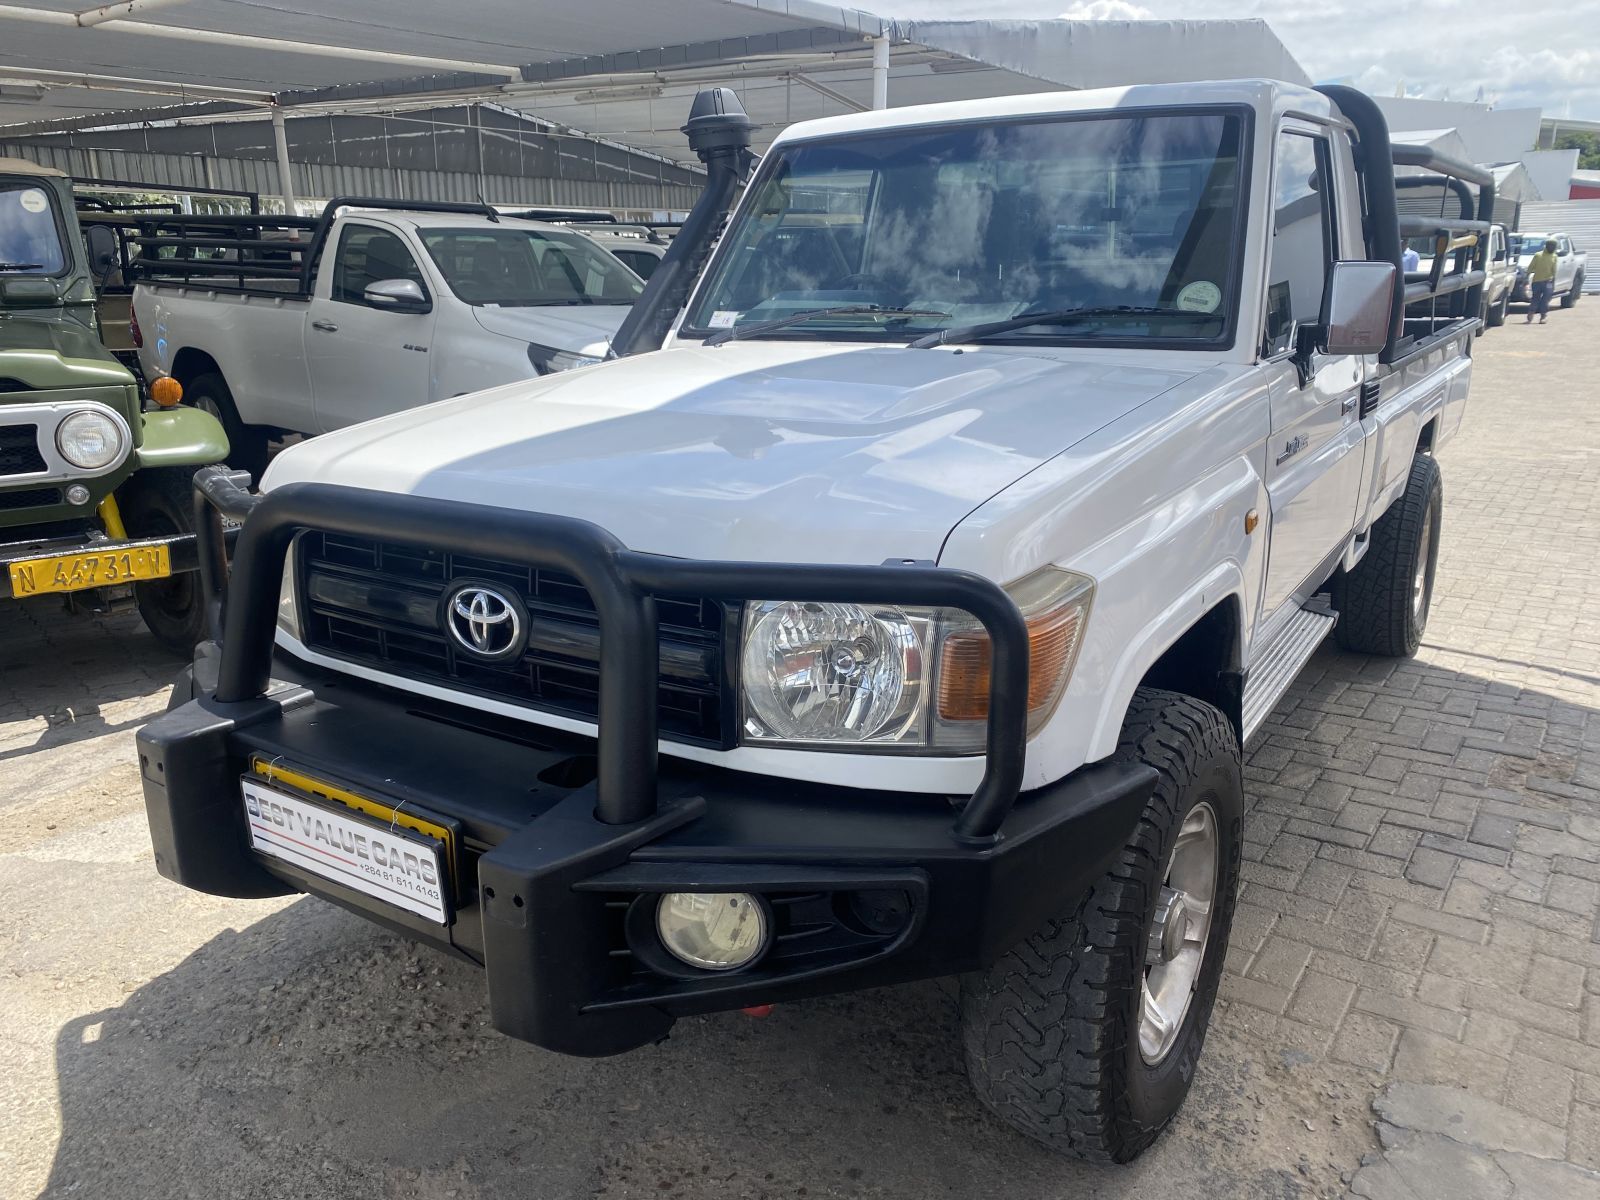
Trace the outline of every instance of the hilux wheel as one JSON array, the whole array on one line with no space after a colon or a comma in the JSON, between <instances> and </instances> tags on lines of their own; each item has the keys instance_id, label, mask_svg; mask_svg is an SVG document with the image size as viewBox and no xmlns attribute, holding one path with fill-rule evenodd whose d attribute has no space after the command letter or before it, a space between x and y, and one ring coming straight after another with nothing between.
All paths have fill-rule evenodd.
<instances>
[{"instance_id":1,"label":"hilux wheel","mask_svg":"<svg viewBox=\"0 0 1600 1200\"><path fill-rule=\"evenodd\" d=\"M164 537L193 531L191 503L193 468L151 468L136 473L119 493L119 506L129 537ZM164 647L187 658L205 633L205 612L198 574L184 571L162 579L134 584L135 605L149 630Z\"/></svg>"},{"instance_id":2,"label":"hilux wheel","mask_svg":"<svg viewBox=\"0 0 1600 1200\"><path fill-rule=\"evenodd\" d=\"M1562 297L1560 302L1562 308L1571 308L1577 303L1582 294L1583 274L1578 274L1574 279L1571 287Z\"/></svg>"},{"instance_id":3,"label":"hilux wheel","mask_svg":"<svg viewBox=\"0 0 1600 1200\"><path fill-rule=\"evenodd\" d=\"M1122 730L1116 759L1150 764L1160 775L1154 792L1116 863L1070 908L1049 920L992 966L961 981L961 1022L968 1075L983 1102L1010 1125L1056 1151L1094 1161L1127 1163L1149 1146L1178 1112L1192 1081L1221 977L1242 857L1243 804L1239 745L1227 718L1213 706L1176 693L1140 688Z\"/></svg>"},{"instance_id":4,"label":"hilux wheel","mask_svg":"<svg viewBox=\"0 0 1600 1200\"><path fill-rule=\"evenodd\" d=\"M250 472L254 482L259 483L268 461L268 430L262 426L245 424L241 419L227 383L220 373L212 372L195 377L185 387L185 401L192 406L210 413L221 423L229 443L228 466Z\"/></svg>"},{"instance_id":5,"label":"hilux wheel","mask_svg":"<svg viewBox=\"0 0 1600 1200\"><path fill-rule=\"evenodd\" d=\"M1406 490L1372 527L1372 542L1361 562L1335 586L1334 593L1339 619L1334 631L1338 643L1345 650L1380 656L1409 657L1418 650L1429 612L1436 568L1442 513L1442 478L1436 459L1420 452L1414 459Z\"/></svg>"},{"instance_id":6,"label":"hilux wheel","mask_svg":"<svg viewBox=\"0 0 1600 1200\"><path fill-rule=\"evenodd\" d=\"M1509 291L1502 295L1498 303L1487 307L1485 324L1491 328L1503 326L1508 314L1510 300Z\"/></svg>"}]
</instances>

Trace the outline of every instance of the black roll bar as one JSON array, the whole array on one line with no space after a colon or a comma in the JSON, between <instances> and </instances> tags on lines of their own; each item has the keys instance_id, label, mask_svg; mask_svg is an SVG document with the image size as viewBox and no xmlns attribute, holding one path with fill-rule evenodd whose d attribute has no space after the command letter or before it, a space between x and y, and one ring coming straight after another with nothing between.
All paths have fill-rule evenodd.
<instances>
[{"instance_id":1,"label":"black roll bar","mask_svg":"<svg viewBox=\"0 0 1600 1200\"><path fill-rule=\"evenodd\" d=\"M1406 305L1448 294L1465 297L1452 303L1454 317L1473 317L1480 311L1487 264L1489 238L1478 235L1472 249L1468 270L1443 276L1441 257L1426 283L1407 282L1403 267L1404 235L1485 234L1492 223L1495 194L1493 173L1442 154L1432 148L1393 144L1382 112L1369 96L1347 85L1325 84L1314 89L1329 98L1355 129L1363 196L1368 258L1396 265L1389 335L1379 360L1388 364L1405 352ZM1463 209L1461 217L1429 217L1419 225L1417 219L1399 217L1398 188L1442 184L1458 195ZM1415 184L1394 175L1395 165L1417 168L1432 173ZM1472 205L1468 184L1477 186L1476 206Z\"/></svg>"},{"instance_id":2,"label":"black roll bar","mask_svg":"<svg viewBox=\"0 0 1600 1200\"><path fill-rule=\"evenodd\" d=\"M219 704L247 703L263 695L269 686L280 583L294 535L308 529L447 547L472 555L558 569L576 577L593 600L600 626L596 817L605 823L630 824L649 818L657 810L657 713L659 642L655 597L662 596L926 605L964 610L984 625L992 644L992 667L985 774L955 823L957 838L977 842L993 840L1020 792L1025 759L1029 657L1028 630L1014 601L995 583L969 572L914 564L876 566L788 564L686 560L631 550L601 527L580 519L315 483L292 483L259 498L244 491L245 476L214 467L197 472L195 505L202 588L222 649L214 701ZM220 513L244 520L228 582Z\"/></svg>"}]
</instances>

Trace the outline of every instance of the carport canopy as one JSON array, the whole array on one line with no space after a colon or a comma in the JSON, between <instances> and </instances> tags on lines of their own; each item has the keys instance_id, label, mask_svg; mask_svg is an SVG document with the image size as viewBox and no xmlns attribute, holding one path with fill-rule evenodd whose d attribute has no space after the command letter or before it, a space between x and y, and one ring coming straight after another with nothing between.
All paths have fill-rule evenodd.
<instances>
[{"instance_id":1,"label":"carport canopy","mask_svg":"<svg viewBox=\"0 0 1600 1200\"><path fill-rule=\"evenodd\" d=\"M680 129L694 91L712 85L732 86L761 130L758 149L789 122L872 107L1155 81L1260 76L1307 82L1303 71L1263 21L1016 21L906 22L811 0L481 0L448 5L432 0L132 0L90 8L85 0L22 0L0 4L0 137L179 121L254 118L267 114L388 113L455 103L491 102L565 130L692 163Z\"/></svg>"}]
</instances>

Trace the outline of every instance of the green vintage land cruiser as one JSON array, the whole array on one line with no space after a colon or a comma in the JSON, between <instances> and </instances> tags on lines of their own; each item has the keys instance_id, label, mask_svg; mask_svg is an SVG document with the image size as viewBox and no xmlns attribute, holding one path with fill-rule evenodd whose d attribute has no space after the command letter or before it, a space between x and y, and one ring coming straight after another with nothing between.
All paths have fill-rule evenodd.
<instances>
[{"instance_id":1,"label":"green vintage land cruiser","mask_svg":"<svg viewBox=\"0 0 1600 1200\"><path fill-rule=\"evenodd\" d=\"M228 447L221 425L208 413L179 405L181 393L173 380L156 381L148 402L135 376L104 347L96 314L95 282L116 269L115 240L91 251L79 229L70 179L60 172L21 160L0 158L0 600L60 593L74 610L99 610L132 602L160 642L186 655L204 631L205 615L194 573L197 565L190 484L195 467L225 459Z\"/></svg>"}]
</instances>

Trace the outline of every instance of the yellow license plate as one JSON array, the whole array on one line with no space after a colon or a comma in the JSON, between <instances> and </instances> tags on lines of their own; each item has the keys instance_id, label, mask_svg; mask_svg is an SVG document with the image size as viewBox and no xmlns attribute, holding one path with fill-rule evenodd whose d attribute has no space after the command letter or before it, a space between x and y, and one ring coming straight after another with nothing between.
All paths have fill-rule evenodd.
<instances>
[{"instance_id":1,"label":"yellow license plate","mask_svg":"<svg viewBox=\"0 0 1600 1200\"><path fill-rule=\"evenodd\" d=\"M72 592L91 588L167 577L172 574L169 549L165 544L83 552L19 561L8 564L13 597L21 597L50 593Z\"/></svg>"},{"instance_id":2,"label":"yellow license plate","mask_svg":"<svg viewBox=\"0 0 1600 1200\"><path fill-rule=\"evenodd\" d=\"M447 870L453 877L455 870L455 837L452 829L389 803L372 799L259 756L252 756L249 765L251 774L265 783L288 787L315 799L340 805L392 826L398 826L437 840L444 846Z\"/></svg>"}]
</instances>

